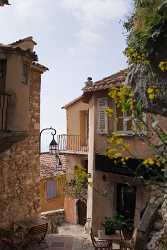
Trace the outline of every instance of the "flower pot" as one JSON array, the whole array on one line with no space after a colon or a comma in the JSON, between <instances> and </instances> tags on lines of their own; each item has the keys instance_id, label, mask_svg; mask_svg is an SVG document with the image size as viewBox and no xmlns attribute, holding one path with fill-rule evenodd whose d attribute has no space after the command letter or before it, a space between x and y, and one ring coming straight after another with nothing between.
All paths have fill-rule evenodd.
<instances>
[{"instance_id":1,"label":"flower pot","mask_svg":"<svg viewBox=\"0 0 167 250\"><path fill-rule=\"evenodd\" d=\"M110 235L115 233L115 229L105 228L105 233L106 235Z\"/></svg>"}]
</instances>

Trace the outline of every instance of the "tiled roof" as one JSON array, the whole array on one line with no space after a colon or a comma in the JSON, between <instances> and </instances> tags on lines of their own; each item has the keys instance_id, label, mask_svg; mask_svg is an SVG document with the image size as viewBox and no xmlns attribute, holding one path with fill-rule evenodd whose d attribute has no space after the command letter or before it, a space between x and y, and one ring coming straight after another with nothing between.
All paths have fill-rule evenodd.
<instances>
[{"instance_id":1,"label":"tiled roof","mask_svg":"<svg viewBox=\"0 0 167 250\"><path fill-rule=\"evenodd\" d=\"M63 171L59 169L58 169L57 165L57 161L55 160L57 160L55 156L48 153L42 153L40 156L40 176L41 180L43 178L47 178L55 176L64 174L64 171Z\"/></svg>"},{"instance_id":2,"label":"tiled roof","mask_svg":"<svg viewBox=\"0 0 167 250\"><path fill-rule=\"evenodd\" d=\"M124 81L125 81L126 76L127 72L127 69L123 70L122 70L115 74L109 75L111 76L106 77L101 80L94 82L94 84L87 86L84 87L83 90L84 93L88 93L102 90L109 89L114 83L114 85L122 83Z\"/></svg>"},{"instance_id":3,"label":"tiled roof","mask_svg":"<svg viewBox=\"0 0 167 250\"><path fill-rule=\"evenodd\" d=\"M76 98L70 102L66 104L61 108L64 109L65 109L74 104L77 102L82 100L82 96L80 96Z\"/></svg>"},{"instance_id":4,"label":"tiled roof","mask_svg":"<svg viewBox=\"0 0 167 250\"><path fill-rule=\"evenodd\" d=\"M50 70L48 68L41 64L34 62L32 63L34 67L36 67L39 71L44 72Z\"/></svg>"}]
</instances>

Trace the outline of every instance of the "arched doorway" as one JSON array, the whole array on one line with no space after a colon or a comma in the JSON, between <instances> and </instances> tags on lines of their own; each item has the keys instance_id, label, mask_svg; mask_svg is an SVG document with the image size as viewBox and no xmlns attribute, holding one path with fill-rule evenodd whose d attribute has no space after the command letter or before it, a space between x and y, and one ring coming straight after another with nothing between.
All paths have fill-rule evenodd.
<instances>
[{"instance_id":1,"label":"arched doorway","mask_svg":"<svg viewBox=\"0 0 167 250\"><path fill-rule=\"evenodd\" d=\"M78 224L83 225L85 225L86 221L87 206L86 205L84 201L83 203L83 201L79 199L80 200L78 200L76 205L77 205L78 220Z\"/></svg>"}]
</instances>

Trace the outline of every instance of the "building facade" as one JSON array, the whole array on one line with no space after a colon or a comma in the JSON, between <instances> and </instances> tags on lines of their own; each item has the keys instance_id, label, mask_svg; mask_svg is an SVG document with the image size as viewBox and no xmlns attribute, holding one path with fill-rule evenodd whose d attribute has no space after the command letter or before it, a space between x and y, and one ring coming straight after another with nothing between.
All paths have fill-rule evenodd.
<instances>
[{"instance_id":1,"label":"building facade","mask_svg":"<svg viewBox=\"0 0 167 250\"><path fill-rule=\"evenodd\" d=\"M1 214L0 223L0 227L8 227L21 220L38 216L40 211L39 191L40 171L39 142L40 122L40 99L41 75L48 69L37 62L37 56L34 51L34 47L36 44L31 36L8 45L0 44L0 208Z\"/></svg>"},{"instance_id":2,"label":"building facade","mask_svg":"<svg viewBox=\"0 0 167 250\"><path fill-rule=\"evenodd\" d=\"M79 98L79 100L70 103L68 108L75 110L80 110L79 101L83 103L88 109L89 118L87 123L88 125L88 149L85 158L87 163L87 167L90 178L89 181L93 184L88 186L87 215L87 222L88 226L92 226L95 231L99 228L104 221L105 217L116 217L117 215L121 215L130 219L133 220L135 225L138 225L143 212L150 197L150 190L140 182L135 181L135 170L140 160L142 160L153 156L151 150L143 141L142 136L133 132L132 120L132 116L126 116L117 111L108 96L108 92L112 86L120 86L125 80L127 70L123 70L119 72L94 83L89 77L83 90L83 96ZM117 132L126 142L129 146L129 150L134 157L128 154L124 155L128 157L127 166L126 168L121 162L115 166L113 160L106 157L106 151L109 146L106 137L114 132ZM113 117L109 118L104 110L109 106L115 110ZM77 113L74 111L75 121L75 127L80 128L80 119L77 119ZM71 113L69 116L67 108L67 133L70 122ZM73 169L74 163L68 161L68 169ZM73 210L77 216L77 209L75 205ZM164 118L161 118L161 124L165 124ZM149 113L146 118L149 125ZM76 153L76 156L81 159L80 155ZM156 140L156 136L153 136L152 140ZM82 138L82 133L80 133L80 137ZM70 157L75 158L71 154Z\"/></svg>"},{"instance_id":3,"label":"building facade","mask_svg":"<svg viewBox=\"0 0 167 250\"><path fill-rule=\"evenodd\" d=\"M57 141L59 146L59 150L62 162L64 165L65 170L66 168L66 172L67 182L73 179L75 167L77 166L81 166L85 167L86 171L87 171L88 139L88 128L89 130L88 121L88 109L89 109L88 105L82 101L82 95L71 102L67 104L63 107L66 111L67 125L67 134L58 135ZM86 210L86 206L77 200L66 195L65 198L64 208L65 210L65 219L67 222L76 224L80 221L85 220ZM79 218L79 214L78 207L79 204L83 205L82 209L81 218Z\"/></svg>"}]
</instances>

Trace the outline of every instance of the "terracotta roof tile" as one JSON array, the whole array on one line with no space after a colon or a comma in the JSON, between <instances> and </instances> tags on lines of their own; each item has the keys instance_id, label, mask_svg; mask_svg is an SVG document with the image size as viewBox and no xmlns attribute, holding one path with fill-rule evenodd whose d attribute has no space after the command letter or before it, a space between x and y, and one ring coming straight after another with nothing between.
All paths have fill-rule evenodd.
<instances>
[{"instance_id":1,"label":"terracotta roof tile","mask_svg":"<svg viewBox=\"0 0 167 250\"><path fill-rule=\"evenodd\" d=\"M43 178L47 178L55 176L64 174L64 170L63 172L62 170L58 168L57 164L57 160L55 156L48 153L42 153L40 156L40 176L41 180Z\"/></svg>"},{"instance_id":2,"label":"terracotta roof tile","mask_svg":"<svg viewBox=\"0 0 167 250\"><path fill-rule=\"evenodd\" d=\"M101 90L104 90L109 88L113 85L122 83L124 80L125 82L126 72L127 74L127 69L123 70L121 70L121 71L115 74L109 75L111 76L106 77L101 80L94 82L95 83L91 86L86 86L83 88L83 92L86 93L93 92Z\"/></svg>"}]
</instances>

